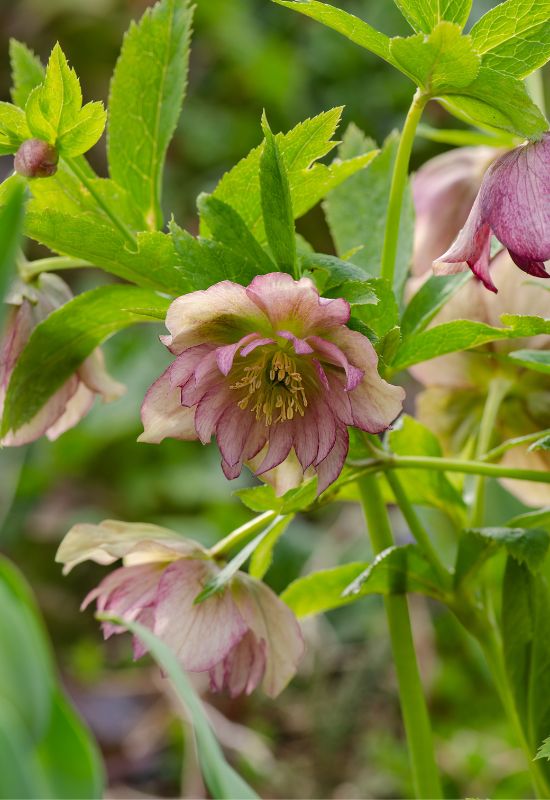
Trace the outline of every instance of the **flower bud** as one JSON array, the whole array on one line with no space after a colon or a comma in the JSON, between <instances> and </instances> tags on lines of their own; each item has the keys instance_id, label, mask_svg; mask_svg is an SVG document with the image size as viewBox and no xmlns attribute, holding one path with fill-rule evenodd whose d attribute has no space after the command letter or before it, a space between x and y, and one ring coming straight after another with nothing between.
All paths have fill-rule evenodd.
<instances>
[{"instance_id":1,"label":"flower bud","mask_svg":"<svg viewBox=\"0 0 550 800\"><path fill-rule=\"evenodd\" d=\"M30 178L41 178L53 176L57 170L58 154L55 148L46 142L39 139L29 139L21 144L14 158L14 167L16 172L25 177Z\"/></svg>"}]
</instances>

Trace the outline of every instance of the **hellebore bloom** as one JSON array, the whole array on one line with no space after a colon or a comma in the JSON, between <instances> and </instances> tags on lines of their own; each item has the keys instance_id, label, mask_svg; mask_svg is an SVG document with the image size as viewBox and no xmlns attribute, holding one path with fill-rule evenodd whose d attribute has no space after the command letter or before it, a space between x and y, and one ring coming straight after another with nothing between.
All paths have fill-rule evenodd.
<instances>
[{"instance_id":1,"label":"hellebore bloom","mask_svg":"<svg viewBox=\"0 0 550 800\"><path fill-rule=\"evenodd\" d=\"M508 251L514 263L523 271L535 277L549 278L543 263L550 258L550 132L546 132L540 141L527 143L504 154L491 165L484 176L481 187L466 223L449 249L434 262L435 271L446 273L466 269L465 263L490 291L498 291L490 275L491 247L491 235L495 236Z\"/></svg>"},{"instance_id":2,"label":"hellebore bloom","mask_svg":"<svg viewBox=\"0 0 550 800\"><path fill-rule=\"evenodd\" d=\"M239 476L244 462L250 462L256 474L273 480L273 470L284 462L285 479L276 481L279 493L299 484L309 468L317 472L319 493L338 477L348 451L348 424L376 434L386 429L401 411L404 390L388 384L378 375L376 354L368 338L346 327L351 312L348 303L342 299L321 299L313 283L305 277L296 282L289 274L273 273L256 277L247 288L228 280L176 299L169 308L166 321L170 336L160 337L177 359L149 389L142 407L143 432L139 441L158 443L166 437L201 440L206 445L215 434L222 456L222 467L228 479Z\"/></svg>"},{"instance_id":3,"label":"hellebore bloom","mask_svg":"<svg viewBox=\"0 0 550 800\"><path fill-rule=\"evenodd\" d=\"M281 692L295 673L304 648L299 626L292 612L266 585L239 571L224 590L198 604L193 601L208 582L221 570L200 545L169 530L153 525L105 521L98 525L78 524L71 529L59 547L56 560L64 564L64 574L77 564L89 559L101 564L110 564L121 558L124 565L108 575L84 600L82 609L95 600L98 611L111 613L126 620L139 622L150 629L174 651L186 671L209 673L211 691L227 690L232 697L242 693L249 694L261 683L263 690L273 697ZM125 630L119 626L102 623L105 638ZM134 639L134 657L139 658L147 651L139 640Z\"/></svg>"},{"instance_id":4,"label":"hellebore bloom","mask_svg":"<svg viewBox=\"0 0 550 800\"><path fill-rule=\"evenodd\" d=\"M456 148L445 152L427 161L413 177L412 185L416 219L415 224L413 263L413 275L419 275L431 269L433 263L454 241L458 232L466 222L487 169L501 151L495 148L481 146Z\"/></svg>"},{"instance_id":5,"label":"hellebore bloom","mask_svg":"<svg viewBox=\"0 0 550 800\"><path fill-rule=\"evenodd\" d=\"M124 387L109 376L105 369L102 352L97 348L83 363L76 372L55 393L30 421L14 432L9 432L0 442L0 446L17 446L29 443L45 434L50 440L54 440L67 430L77 424L91 408L96 394L101 395L104 401L114 400L124 392ZM51 313L72 298L71 290L62 279L52 273L41 273L33 284L18 283L7 297L7 303L12 307L9 312L3 340L0 346L0 416L2 415L5 397L10 378L18 359L35 327Z\"/></svg>"}]
</instances>

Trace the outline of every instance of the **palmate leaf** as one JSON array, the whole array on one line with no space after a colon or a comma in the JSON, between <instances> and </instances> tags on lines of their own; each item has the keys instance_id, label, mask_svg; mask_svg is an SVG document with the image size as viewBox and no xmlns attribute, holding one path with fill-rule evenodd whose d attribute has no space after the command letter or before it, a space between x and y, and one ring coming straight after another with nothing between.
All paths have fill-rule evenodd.
<instances>
[{"instance_id":1,"label":"palmate leaf","mask_svg":"<svg viewBox=\"0 0 550 800\"><path fill-rule=\"evenodd\" d=\"M2 434L17 430L32 418L92 352L99 345L115 332L138 322L158 322L164 319L169 301L150 291L132 286L112 285L101 287L79 295L55 311L35 328L12 373L5 397L2 424Z\"/></svg>"},{"instance_id":2,"label":"palmate leaf","mask_svg":"<svg viewBox=\"0 0 550 800\"><path fill-rule=\"evenodd\" d=\"M111 177L131 194L142 213L142 229L162 228L162 212L160 206L162 174L167 148L175 129L180 112L187 80L189 46L193 9L187 0L161 0L152 8L148 9L138 24L132 23L125 36L120 56L115 69L110 89L108 135L108 163Z\"/></svg>"}]
</instances>

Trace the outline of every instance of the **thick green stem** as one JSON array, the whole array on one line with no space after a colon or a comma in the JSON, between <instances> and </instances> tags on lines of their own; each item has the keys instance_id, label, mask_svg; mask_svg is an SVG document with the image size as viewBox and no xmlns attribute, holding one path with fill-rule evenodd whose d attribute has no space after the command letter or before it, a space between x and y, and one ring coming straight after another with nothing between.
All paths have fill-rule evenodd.
<instances>
[{"instance_id":1,"label":"thick green stem","mask_svg":"<svg viewBox=\"0 0 550 800\"><path fill-rule=\"evenodd\" d=\"M511 386L511 382L498 376L489 383L486 400L483 411L476 448L476 458L482 457L489 448L500 406ZM474 497L470 522L474 527L483 525L485 513L485 476L479 475L475 481L474 490Z\"/></svg>"},{"instance_id":2,"label":"thick green stem","mask_svg":"<svg viewBox=\"0 0 550 800\"><path fill-rule=\"evenodd\" d=\"M393 285L399 234L400 220L404 194L408 178L410 157L417 127L426 104L430 98L417 89L411 105L401 134L392 176L387 213L381 265L381 277L386 278L391 285Z\"/></svg>"},{"instance_id":3,"label":"thick green stem","mask_svg":"<svg viewBox=\"0 0 550 800\"><path fill-rule=\"evenodd\" d=\"M277 512L273 511L267 511L249 521L233 531L209 549L210 556L214 558L218 557L226 553L245 540L265 527L277 517Z\"/></svg>"},{"instance_id":4,"label":"thick green stem","mask_svg":"<svg viewBox=\"0 0 550 800\"><path fill-rule=\"evenodd\" d=\"M419 798L441 798L442 794L437 767L434 756L431 726L419 673L411 630L407 600L404 595L390 595L384 598L395 666L399 685L400 701L409 750L415 794ZM374 551L378 553L394 544L388 513L375 477L365 476L358 483L365 516Z\"/></svg>"},{"instance_id":5,"label":"thick green stem","mask_svg":"<svg viewBox=\"0 0 550 800\"><path fill-rule=\"evenodd\" d=\"M90 193L94 198L97 203L122 234L131 246L133 250L137 250L137 242L135 237L128 226L122 221L109 205L105 201L94 185L92 181L82 168L76 159L68 158L64 158L64 162Z\"/></svg>"},{"instance_id":6,"label":"thick green stem","mask_svg":"<svg viewBox=\"0 0 550 800\"><path fill-rule=\"evenodd\" d=\"M19 272L22 279L27 282L32 281L35 277L44 272L56 271L79 268L87 268L95 266L87 261L81 259L66 257L49 257L28 262L24 261L19 266Z\"/></svg>"}]
</instances>

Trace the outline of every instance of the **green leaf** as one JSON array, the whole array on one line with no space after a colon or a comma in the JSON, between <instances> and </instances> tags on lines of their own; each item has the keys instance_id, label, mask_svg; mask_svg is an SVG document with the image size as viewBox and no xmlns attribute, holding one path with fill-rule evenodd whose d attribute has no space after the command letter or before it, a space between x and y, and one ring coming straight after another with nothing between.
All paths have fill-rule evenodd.
<instances>
[{"instance_id":1,"label":"green leaf","mask_svg":"<svg viewBox=\"0 0 550 800\"><path fill-rule=\"evenodd\" d=\"M281 514L287 514L304 510L310 507L315 501L317 497L317 477L304 481L300 486L289 490L281 496L277 496L272 486L268 484L238 490L234 492L249 509L258 512L273 510Z\"/></svg>"},{"instance_id":2,"label":"green leaf","mask_svg":"<svg viewBox=\"0 0 550 800\"><path fill-rule=\"evenodd\" d=\"M24 140L30 138L31 134L27 124L25 113L17 107L7 102L0 102L0 155L6 155L15 153Z\"/></svg>"},{"instance_id":3,"label":"green leaf","mask_svg":"<svg viewBox=\"0 0 550 800\"><path fill-rule=\"evenodd\" d=\"M235 797L245 800L257 800L258 796L253 791L225 760L220 747L214 735L200 699L179 664L175 656L165 643L140 624L107 614L97 614L98 619L112 622L125 628L141 640L170 679L192 722L196 739L199 761L203 777L214 800L230 800Z\"/></svg>"},{"instance_id":4,"label":"green leaf","mask_svg":"<svg viewBox=\"0 0 550 800\"><path fill-rule=\"evenodd\" d=\"M368 564L360 562L355 562L319 571L298 579L289 584L280 597L292 610L298 618L326 612L339 607L355 602L358 598L352 595L343 596L344 590L361 574L368 568Z\"/></svg>"},{"instance_id":5,"label":"green leaf","mask_svg":"<svg viewBox=\"0 0 550 800\"><path fill-rule=\"evenodd\" d=\"M350 178L341 186L331 192L323 205L339 258L345 258L347 253L353 251L353 263L363 269L370 277L379 276L385 229L385 225L393 167L400 136L394 132L386 139L382 151L369 167ZM396 294L400 295L409 270L414 232L414 212L410 189L406 189L401 217L394 286ZM349 125L338 152L340 158L345 159L372 150L373 144L355 125Z\"/></svg>"},{"instance_id":6,"label":"green leaf","mask_svg":"<svg viewBox=\"0 0 550 800\"><path fill-rule=\"evenodd\" d=\"M502 589L502 600L501 621L505 663L515 702L525 735L534 757L539 745L550 729L550 680L548 666L550 659L550 598L546 582L540 574L533 575L525 565L519 563L513 558L508 558Z\"/></svg>"},{"instance_id":7,"label":"green leaf","mask_svg":"<svg viewBox=\"0 0 550 800\"><path fill-rule=\"evenodd\" d=\"M352 263L328 254L308 252L300 252L298 258L302 272L310 272L320 292L336 291L348 281L365 281L365 271Z\"/></svg>"},{"instance_id":8,"label":"green leaf","mask_svg":"<svg viewBox=\"0 0 550 800\"><path fill-rule=\"evenodd\" d=\"M531 572L539 571L547 554L550 541L548 532L538 528L527 528L491 527L487 528L471 529L464 531L460 538L455 567L455 586L459 585L473 574L478 572L482 565L491 557L504 548L518 563L525 564Z\"/></svg>"},{"instance_id":9,"label":"green leaf","mask_svg":"<svg viewBox=\"0 0 550 800\"><path fill-rule=\"evenodd\" d=\"M204 588L197 596L194 600L195 605L203 602L215 594L224 590L227 585L232 579L236 573L266 538L275 530L277 530L277 539L284 532L292 520L292 515L286 516L278 516L262 531L242 548L236 556L230 560L222 570L211 580L206 584Z\"/></svg>"},{"instance_id":10,"label":"green leaf","mask_svg":"<svg viewBox=\"0 0 550 800\"><path fill-rule=\"evenodd\" d=\"M540 746L534 760L544 758L550 760L550 736L544 740L544 742Z\"/></svg>"},{"instance_id":11,"label":"green leaf","mask_svg":"<svg viewBox=\"0 0 550 800\"><path fill-rule=\"evenodd\" d=\"M33 89L28 97L25 109L27 120L31 133L55 146L59 136L75 125L82 103L82 95L79 81L75 72L69 65L60 45L56 42L49 59L43 83Z\"/></svg>"},{"instance_id":12,"label":"green leaf","mask_svg":"<svg viewBox=\"0 0 550 800\"><path fill-rule=\"evenodd\" d=\"M314 163L332 150L336 143L331 140L340 119L342 108L338 107L301 123L286 134L278 133L275 137L287 174L294 217L299 218L308 211L333 188L364 167L375 157L376 151L369 152L348 160L337 159L332 165ZM260 171L260 161L264 143L253 150L221 179L212 195L233 207L239 214L255 238L263 245L267 240L263 221L259 175ZM208 227L202 220L201 233L208 235Z\"/></svg>"},{"instance_id":13,"label":"green leaf","mask_svg":"<svg viewBox=\"0 0 550 800\"><path fill-rule=\"evenodd\" d=\"M547 507L517 515L506 522L507 527L517 527L528 528L539 527L545 529L550 532L550 507Z\"/></svg>"},{"instance_id":14,"label":"green leaf","mask_svg":"<svg viewBox=\"0 0 550 800\"><path fill-rule=\"evenodd\" d=\"M413 503L438 508L448 514L456 520L460 521L464 503L459 493L451 483L443 472L419 470L405 470L400 477L405 492ZM388 441L391 451L399 455L419 455L435 457L442 457L441 447L436 437L429 429L413 418L405 414L397 422L388 435Z\"/></svg>"},{"instance_id":15,"label":"green leaf","mask_svg":"<svg viewBox=\"0 0 550 800\"><path fill-rule=\"evenodd\" d=\"M13 103L23 109L25 106L29 95L34 88L43 82L45 70L40 60L34 53L34 52L23 43L11 37L9 44L10 62L11 67L12 85L11 94Z\"/></svg>"},{"instance_id":16,"label":"green leaf","mask_svg":"<svg viewBox=\"0 0 550 800\"><path fill-rule=\"evenodd\" d=\"M285 532L291 519L290 517L286 517L280 520L278 524L273 526L269 533L262 540L252 554L249 566L249 574L260 581L265 575L271 566L273 559L273 551L278 541Z\"/></svg>"},{"instance_id":17,"label":"green leaf","mask_svg":"<svg viewBox=\"0 0 550 800\"><path fill-rule=\"evenodd\" d=\"M546 351L524 349L509 353L508 357L517 364L528 369L545 374L550 374L550 353Z\"/></svg>"},{"instance_id":18,"label":"green leaf","mask_svg":"<svg viewBox=\"0 0 550 800\"><path fill-rule=\"evenodd\" d=\"M16 430L29 421L74 372L99 344L116 332L138 322L163 320L170 301L150 291L136 287L121 285L107 285L84 293L76 297L55 311L35 328L12 373L5 398L2 431Z\"/></svg>"},{"instance_id":19,"label":"green leaf","mask_svg":"<svg viewBox=\"0 0 550 800\"><path fill-rule=\"evenodd\" d=\"M287 172L277 142L270 129L264 112L262 120L262 127L265 139L260 161L260 189L262 213L268 244L280 271L287 272L294 275L296 271L296 244L293 211Z\"/></svg>"},{"instance_id":20,"label":"green leaf","mask_svg":"<svg viewBox=\"0 0 550 800\"><path fill-rule=\"evenodd\" d=\"M479 71L481 59L474 49L470 36L462 36L460 27L450 22L440 22L428 36L421 33L407 38L398 37L391 40L391 52L400 69L427 93L436 93L451 89L460 89L469 85L476 77Z\"/></svg>"},{"instance_id":21,"label":"green leaf","mask_svg":"<svg viewBox=\"0 0 550 800\"><path fill-rule=\"evenodd\" d=\"M15 271L16 258L21 236L24 212L25 186L21 180L14 180L9 187L3 203L0 207L0 330L2 326L5 310L5 305L2 301Z\"/></svg>"},{"instance_id":22,"label":"green leaf","mask_svg":"<svg viewBox=\"0 0 550 800\"><path fill-rule=\"evenodd\" d=\"M345 596L357 597L369 594L381 594L386 595L395 594L418 593L438 599L444 600L446 595L446 587L441 585L439 577L431 565L425 558L417 545L407 545L390 547L378 554L374 561L345 589Z\"/></svg>"},{"instance_id":23,"label":"green leaf","mask_svg":"<svg viewBox=\"0 0 550 800\"><path fill-rule=\"evenodd\" d=\"M186 87L189 52L189 41L193 11L187 0L163 0L147 10L138 24L132 23L126 34L110 87L108 137L108 160L111 177L133 196L142 213L143 228L162 228L162 212L160 207L162 175L167 148L177 123Z\"/></svg>"},{"instance_id":24,"label":"green leaf","mask_svg":"<svg viewBox=\"0 0 550 800\"><path fill-rule=\"evenodd\" d=\"M462 28L468 19L471 10L472 0L395 0L396 4L412 27L418 32L429 33L443 20L455 23Z\"/></svg>"},{"instance_id":25,"label":"green leaf","mask_svg":"<svg viewBox=\"0 0 550 800\"><path fill-rule=\"evenodd\" d=\"M500 131L496 131L493 133L488 133L473 130L459 129L450 129L434 128L428 125L420 123L417 128L417 135L428 140L460 147L463 146L478 146L501 147L512 148L520 143L519 137Z\"/></svg>"},{"instance_id":26,"label":"green leaf","mask_svg":"<svg viewBox=\"0 0 550 800\"><path fill-rule=\"evenodd\" d=\"M372 27L367 23L357 17L331 5L313 0L273 0L278 4L303 14L315 20L340 33L353 42L391 63L392 59L390 52L389 38Z\"/></svg>"},{"instance_id":27,"label":"green leaf","mask_svg":"<svg viewBox=\"0 0 550 800\"><path fill-rule=\"evenodd\" d=\"M550 435L545 435L539 439L529 446L528 451L531 452L539 450L547 451L550 450Z\"/></svg>"},{"instance_id":28,"label":"green leaf","mask_svg":"<svg viewBox=\"0 0 550 800\"><path fill-rule=\"evenodd\" d=\"M25 220L25 234L59 254L87 260L110 273L143 286L176 295L180 295L190 290L189 281L179 260L171 237L160 232L140 232L137 237L139 251L135 252L128 249L126 240L112 225L102 224L92 217L65 213L50 208L45 210L30 203Z\"/></svg>"},{"instance_id":29,"label":"green leaf","mask_svg":"<svg viewBox=\"0 0 550 800\"><path fill-rule=\"evenodd\" d=\"M196 203L202 218L208 226L215 241L219 242L227 247L240 259L249 263L248 274L268 273L277 270L276 265L254 237L236 210L213 195L201 194Z\"/></svg>"},{"instance_id":30,"label":"green leaf","mask_svg":"<svg viewBox=\"0 0 550 800\"><path fill-rule=\"evenodd\" d=\"M68 157L74 157L84 153L96 144L101 137L106 123L107 116L102 104L98 102L92 102L85 105L79 112L73 126L68 128L59 138L57 147L62 155Z\"/></svg>"},{"instance_id":31,"label":"green leaf","mask_svg":"<svg viewBox=\"0 0 550 800\"><path fill-rule=\"evenodd\" d=\"M342 297L350 303L353 318L359 320L369 327L378 337L383 337L397 326L399 315L397 301L388 280L380 278L371 278L361 281L347 281L340 286L328 293L328 296L337 297Z\"/></svg>"},{"instance_id":32,"label":"green leaf","mask_svg":"<svg viewBox=\"0 0 550 800\"><path fill-rule=\"evenodd\" d=\"M443 94L438 98L448 110L460 119L483 128L500 129L523 138L537 139L547 129L548 124L544 116L532 100L522 82L488 68L482 64L476 79L464 89L456 92Z\"/></svg>"},{"instance_id":33,"label":"green leaf","mask_svg":"<svg viewBox=\"0 0 550 800\"><path fill-rule=\"evenodd\" d=\"M523 78L545 63L550 56L550 0L507 0L488 11L473 27L470 33L477 51L484 55L483 64L489 68L519 78Z\"/></svg>"},{"instance_id":34,"label":"green leaf","mask_svg":"<svg viewBox=\"0 0 550 800\"><path fill-rule=\"evenodd\" d=\"M408 303L401 321L401 328L403 339L423 331L449 299L467 283L473 277L469 271L453 275L445 276L430 276Z\"/></svg>"}]
</instances>

